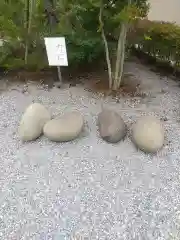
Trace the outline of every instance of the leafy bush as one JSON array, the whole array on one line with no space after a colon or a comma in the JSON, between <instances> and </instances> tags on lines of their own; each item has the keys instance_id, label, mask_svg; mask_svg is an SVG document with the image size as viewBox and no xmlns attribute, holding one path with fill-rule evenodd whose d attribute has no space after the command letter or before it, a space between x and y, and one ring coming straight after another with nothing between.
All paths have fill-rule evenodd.
<instances>
[{"instance_id":1,"label":"leafy bush","mask_svg":"<svg viewBox=\"0 0 180 240\"><path fill-rule=\"evenodd\" d=\"M47 58L44 43L44 37L59 36L66 36L69 64L70 65L78 65L85 62L90 63L94 60L98 59L104 53L103 44L96 29L98 22L98 18L96 13L92 8L87 15L87 10L75 4L73 6L70 0L63 3L58 1L54 11L59 21L55 26L48 26L47 16L45 14L44 1L39 1L31 0L32 6L31 12L27 12L27 1L19 0L18 3L14 3L4 0L0 1L0 35L5 41L3 47L0 47L0 66L11 69L15 68L42 69L48 66ZM27 22L28 22L31 14L31 24L29 29ZM28 44L28 55L26 52Z\"/></svg>"},{"instance_id":2,"label":"leafy bush","mask_svg":"<svg viewBox=\"0 0 180 240\"><path fill-rule=\"evenodd\" d=\"M143 20L138 23L134 31L136 38L135 42L138 44L138 49L157 59L158 61L167 62L171 65L172 65L176 68L179 68L180 64L180 26L177 25L173 23L161 22Z\"/></svg>"},{"instance_id":3,"label":"leafy bush","mask_svg":"<svg viewBox=\"0 0 180 240\"><path fill-rule=\"evenodd\" d=\"M53 1L19 0L18 2L14 1L0 0L0 35L3 39L7 40L4 46L0 48L0 66L10 68L10 69L19 67L28 68L40 69L44 68L48 65L44 43L44 37L57 36L66 36L68 55L70 65L81 65L81 63L90 63L104 57L104 45L99 30L99 0L89 0L85 1L79 0L69 0L63 1L57 0L55 6L51 9L58 19L58 23L50 27L48 23L48 19L45 13L45 7L47 3ZM104 30L108 38L116 33L119 33L119 29L121 18L123 14L118 12L127 4L127 0L120 1L112 0L113 1L104 0L104 14L103 18L104 24ZM137 0L137 4L146 15L146 0ZM116 48L116 43L108 39L111 54Z\"/></svg>"}]
</instances>

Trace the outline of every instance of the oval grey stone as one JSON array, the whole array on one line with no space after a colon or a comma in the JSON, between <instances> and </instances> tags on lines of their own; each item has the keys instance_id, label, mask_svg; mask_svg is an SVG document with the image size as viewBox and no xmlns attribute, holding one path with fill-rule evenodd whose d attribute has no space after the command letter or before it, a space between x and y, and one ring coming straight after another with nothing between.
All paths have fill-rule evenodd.
<instances>
[{"instance_id":1,"label":"oval grey stone","mask_svg":"<svg viewBox=\"0 0 180 240\"><path fill-rule=\"evenodd\" d=\"M21 119L19 127L19 135L22 141L31 141L37 139L43 132L43 128L46 122L48 122L51 118L51 116L47 109L42 105L38 103L33 103L26 109Z\"/></svg>"},{"instance_id":2,"label":"oval grey stone","mask_svg":"<svg viewBox=\"0 0 180 240\"><path fill-rule=\"evenodd\" d=\"M141 150L148 153L155 153L163 147L164 141L164 129L162 124L160 120L153 116L147 116L140 118L134 125L132 131L132 140L137 147Z\"/></svg>"},{"instance_id":3,"label":"oval grey stone","mask_svg":"<svg viewBox=\"0 0 180 240\"><path fill-rule=\"evenodd\" d=\"M53 119L46 123L43 130L44 134L49 140L59 142L63 142L70 141L78 137L78 136L81 132L83 128L84 122L84 120L82 116L79 112L74 112L76 111L67 113L60 117Z\"/></svg>"},{"instance_id":4,"label":"oval grey stone","mask_svg":"<svg viewBox=\"0 0 180 240\"><path fill-rule=\"evenodd\" d=\"M126 125L124 121L118 113L112 110L104 109L98 116L98 122L99 132L102 139L108 142L112 143L116 143L123 139L126 135L127 131L127 129Z\"/></svg>"}]
</instances>

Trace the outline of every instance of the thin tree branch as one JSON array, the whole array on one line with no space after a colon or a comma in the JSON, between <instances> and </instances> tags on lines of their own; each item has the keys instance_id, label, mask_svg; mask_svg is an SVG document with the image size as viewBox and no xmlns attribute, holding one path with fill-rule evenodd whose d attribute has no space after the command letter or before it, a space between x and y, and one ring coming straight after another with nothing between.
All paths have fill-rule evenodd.
<instances>
[{"instance_id":1,"label":"thin tree branch","mask_svg":"<svg viewBox=\"0 0 180 240\"><path fill-rule=\"evenodd\" d=\"M116 55L117 56L116 60L115 69L115 74L114 79L115 77L115 82L119 81L118 80L119 73L120 69L121 53L122 49L122 45L124 30L123 24L121 24L121 27L118 40L118 45Z\"/></svg>"},{"instance_id":2,"label":"thin tree branch","mask_svg":"<svg viewBox=\"0 0 180 240\"><path fill-rule=\"evenodd\" d=\"M104 28L103 20L102 19L104 5L103 7L103 1L101 1L101 4L99 13L99 17L100 29L102 38L104 43L106 56L106 60L108 69L109 83L109 87L111 90L113 82L112 75L112 70L110 58L108 43L105 35Z\"/></svg>"},{"instance_id":3,"label":"thin tree branch","mask_svg":"<svg viewBox=\"0 0 180 240\"><path fill-rule=\"evenodd\" d=\"M28 37L29 21L30 6L30 2L29 0L25 0L25 20L26 36L25 51L24 55L25 53L24 58L25 64L27 64L28 52Z\"/></svg>"},{"instance_id":4,"label":"thin tree branch","mask_svg":"<svg viewBox=\"0 0 180 240\"><path fill-rule=\"evenodd\" d=\"M29 38L31 31L32 21L33 13L33 9L35 5L35 4L34 0L27 0L26 2L27 6L27 10L26 8L27 14L26 12L27 16L27 22L26 26L27 30L26 38L25 53L25 64L27 64L29 51Z\"/></svg>"},{"instance_id":5,"label":"thin tree branch","mask_svg":"<svg viewBox=\"0 0 180 240\"><path fill-rule=\"evenodd\" d=\"M116 90L120 87L121 82L122 78L124 65L125 55L126 42L127 32L129 27L129 23L125 21L121 24L120 34L119 34L117 50L117 55L115 69L115 73L113 89ZM132 2L132 0L128 0L128 5L129 7Z\"/></svg>"},{"instance_id":6,"label":"thin tree branch","mask_svg":"<svg viewBox=\"0 0 180 240\"><path fill-rule=\"evenodd\" d=\"M121 30L123 31L122 36L123 34L121 49L122 47L121 52L121 59L120 64L118 77L117 82L117 88L119 88L121 83L123 72L124 68L125 54L126 50L125 52L126 48L126 42L127 30L128 28L127 23L123 23L122 26L123 29Z\"/></svg>"}]
</instances>

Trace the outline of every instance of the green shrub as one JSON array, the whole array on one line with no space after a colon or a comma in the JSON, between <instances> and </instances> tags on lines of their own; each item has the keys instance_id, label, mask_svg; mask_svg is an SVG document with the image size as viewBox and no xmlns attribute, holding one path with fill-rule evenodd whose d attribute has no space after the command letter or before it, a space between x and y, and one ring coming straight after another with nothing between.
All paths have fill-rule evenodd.
<instances>
[{"instance_id":1,"label":"green shrub","mask_svg":"<svg viewBox=\"0 0 180 240\"><path fill-rule=\"evenodd\" d=\"M99 0L90 0L84 1L80 0L74 1L70 0L62 1L50 1L57 4L51 9L59 21L60 22L50 27L48 24L48 20L45 14L45 5L48 1L25 0L12 1L2 0L0 2L0 35L3 39L8 40L3 47L0 47L0 66L10 68L10 69L15 68L42 69L47 67L48 64L43 37L60 36L66 36L68 57L70 66L78 66L98 61L100 58L105 59L104 46L99 29ZM114 0L110 1L103 1L105 7L103 16L104 28L105 33L108 38L109 47L111 55L117 47L116 42L110 40L109 37L119 33L119 28L122 15L119 11L123 9L127 4L128 0L118 1ZM141 15L145 16L147 12L147 0L137 0L136 3L141 14Z\"/></svg>"},{"instance_id":2,"label":"green shrub","mask_svg":"<svg viewBox=\"0 0 180 240\"><path fill-rule=\"evenodd\" d=\"M138 48L142 51L146 53L150 56L154 57L158 60L164 62L168 62L172 65L173 64L175 68L179 68L180 64L180 26L177 25L173 23L161 22L160 22L144 20L139 22L135 28L134 34L136 38L135 42L138 44Z\"/></svg>"},{"instance_id":3,"label":"green shrub","mask_svg":"<svg viewBox=\"0 0 180 240\"><path fill-rule=\"evenodd\" d=\"M48 63L46 53L44 42L44 37L61 36L65 36L67 45L69 65L74 66L80 65L85 62L87 64L103 56L104 52L103 44L99 35L97 32L96 27L98 23L98 17L94 17L98 14L92 9L87 13L87 9L79 7L77 8L75 4L70 9L70 0L61 4L57 0L57 4L54 10L59 20L59 24L49 27L46 16L44 13L44 5L43 1L34 1L31 23L31 27L29 33L27 30L27 19L26 12L27 10L26 1L19 0L17 4L4 0L0 0L0 35L3 39L7 40L2 48L0 46L0 66L10 69L18 68L33 69L42 69L48 67ZM28 51L27 62L25 55L27 43L28 43Z\"/></svg>"}]
</instances>

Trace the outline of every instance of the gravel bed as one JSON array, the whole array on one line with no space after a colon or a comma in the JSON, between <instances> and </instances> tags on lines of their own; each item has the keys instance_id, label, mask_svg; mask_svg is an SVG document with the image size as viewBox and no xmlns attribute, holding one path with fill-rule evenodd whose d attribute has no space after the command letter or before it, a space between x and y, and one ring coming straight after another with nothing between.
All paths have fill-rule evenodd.
<instances>
[{"instance_id":1,"label":"gravel bed","mask_svg":"<svg viewBox=\"0 0 180 240\"><path fill-rule=\"evenodd\" d=\"M180 105L180 89L177 83L166 77L162 78L140 65L132 63L127 65L128 71L132 72L142 81L142 85L148 95L144 98L123 98L117 103L115 99L108 98L104 99L90 92L85 91L82 86L61 89L54 88L49 91L42 90L33 84L29 83L28 89L25 93L11 89L2 92L0 96L0 190L0 240L86 240L172 240L180 240ZM114 145L103 142L97 132L96 121L97 115L103 106L117 110L127 123L129 130L134 121L143 114L154 114L164 120L166 132L166 140L164 148L155 155L145 154L135 148L130 139L130 131L124 141ZM22 144L17 135L17 127L23 111L33 101L43 103L54 115L71 110L78 110L83 114L86 121L85 129L79 139L69 143L58 144L49 142L44 136L34 142ZM20 91L24 86L19 86Z\"/></svg>"}]
</instances>

